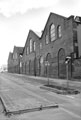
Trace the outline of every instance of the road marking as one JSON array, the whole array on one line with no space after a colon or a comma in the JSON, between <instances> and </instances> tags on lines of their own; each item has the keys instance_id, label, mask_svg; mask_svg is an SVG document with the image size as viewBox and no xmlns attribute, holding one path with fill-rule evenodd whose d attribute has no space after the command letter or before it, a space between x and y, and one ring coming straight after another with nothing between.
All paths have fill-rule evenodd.
<instances>
[{"instance_id":1,"label":"road marking","mask_svg":"<svg viewBox=\"0 0 81 120\"><path fill-rule=\"evenodd\" d=\"M79 118L81 119L81 116L78 115L62 107L61 108L62 110L68 113L74 117Z\"/></svg>"}]
</instances>

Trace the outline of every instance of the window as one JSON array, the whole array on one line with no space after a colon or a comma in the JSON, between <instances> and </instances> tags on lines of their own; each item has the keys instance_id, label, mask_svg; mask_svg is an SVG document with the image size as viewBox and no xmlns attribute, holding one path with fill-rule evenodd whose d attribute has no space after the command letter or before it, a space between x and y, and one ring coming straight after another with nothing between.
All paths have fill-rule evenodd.
<instances>
[{"instance_id":1,"label":"window","mask_svg":"<svg viewBox=\"0 0 81 120\"><path fill-rule=\"evenodd\" d=\"M42 43L40 43L40 49L42 49Z\"/></svg>"},{"instance_id":2,"label":"window","mask_svg":"<svg viewBox=\"0 0 81 120\"><path fill-rule=\"evenodd\" d=\"M75 54L76 52L76 57L78 57L78 46L75 46L74 49Z\"/></svg>"},{"instance_id":3,"label":"window","mask_svg":"<svg viewBox=\"0 0 81 120\"><path fill-rule=\"evenodd\" d=\"M60 38L62 35L61 31L61 27L60 24L57 28L57 36Z\"/></svg>"},{"instance_id":4,"label":"window","mask_svg":"<svg viewBox=\"0 0 81 120\"><path fill-rule=\"evenodd\" d=\"M55 39L55 25L53 23L50 28L50 33L51 41L54 41Z\"/></svg>"},{"instance_id":5,"label":"window","mask_svg":"<svg viewBox=\"0 0 81 120\"><path fill-rule=\"evenodd\" d=\"M13 59L17 59L17 53L14 53L13 55Z\"/></svg>"},{"instance_id":6,"label":"window","mask_svg":"<svg viewBox=\"0 0 81 120\"><path fill-rule=\"evenodd\" d=\"M29 54L29 47L27 47L27 54Z\"/></svg>"},{"instance_id":7,"label":"window","mask_svg":"<svg viewBox=\"0 0 81 120\"><path fill-rule=\"evenodd\" d=\"M33 42L31 38L30 40L30 52L32 52L32 42Z\"/></svg>"},{"instance_id":8,"label":"window","mask_svg":"<svg viewBox=\"0 0 81 120\"><path fill-rule=\"evenodd\" d=\"M29 47L27 47L27 56L29 53Z\"/></svg>"},{"instance_id":9,"label":"window","mask_svg":"<svg viewBox=\"0 0 81 120\"><path fill-rule=\"evenodd\" d=\"M22 63L20 61L20 67L22 67Z\"/></svg>"},{"instance_id":10,"label":"window","mask_svg":"<svg viewBox=\"0 0 81 120\"><path fill-rule=\"evenodd\" d=\"M48 35L46 35L46 44L50 43L49 42Z\"/></svg>"},{"instance_id":11,"label":"window","mask_svg":"<svg viewBox=\"0 0 81 120\"><path fill-rule=\"evenodd\" d=\"M14 53L13 55L13 59L15 59Z\"/></svg>"},{"instance_id":12,"label":"window","mask_svg":"<svg viewBox=\"0 0 81 120\"><path fill-rule=\"evenodd\" d=\"M74 53L74 58L76 58L76 53Z\"/></svg>"},{"instance_id":13,"label":"window","mask_svg":"<svg viewBox=\"0 0 81 120\"><path fill-rule=\"evenodd\" d=\"M43 64L43 57L40 57L40 64Z\"/></svg>"},{"instance_id":14,"label":"window","mask_svg":"<svg viewBox=\"0 0 81 120\"><path fill-rule=\"evenodd\" d=\"M36 49L36 41L35 43L34 41L33 46L34 52Z\"/></svg>"},{"instance_id":15,"label":"window","mask_svg":"<svg viewBox=\"0 0 81 120\"><path fill-rule=\"evenodd\" d=\"M75 44L76 48L78 45L78 43L76 41Z\"/></svg>"}]
</instances>

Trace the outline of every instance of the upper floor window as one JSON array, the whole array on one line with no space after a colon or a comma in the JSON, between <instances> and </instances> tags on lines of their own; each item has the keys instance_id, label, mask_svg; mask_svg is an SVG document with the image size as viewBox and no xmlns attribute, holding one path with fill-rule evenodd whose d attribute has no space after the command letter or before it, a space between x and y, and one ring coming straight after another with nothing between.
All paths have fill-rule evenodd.
<instances>
[{"instance_id":1,"label":"upper floor window","mask_svg":"<svg viewBox=\"0 0 81 120\"><path fill-rule=\"evenodd\" d=\"M53 23L50 28L50 33L51 41L54 41L55 39L55 25Z\"/></svg>"},{"instance_id":2,"label":"upper floor window","mask_svg":"<svg viewBox=\"0 0 81 120\"><path fill-rule=\"evenodd\" d=\"M40 49L42 49L42 43L40 43Z\"/></svg>"},{"instance_id":3,"label":"upper floor window","mask_svg":"<svg viewBox=\"0 0 81 120\"><path fill-rule=\"evenodd\" d=\"M17 53L14 53L13 55L13 59L17 59Z\"/></svg>"},{"instance_id":4,"label":"upper floor window","mask_svg":"<svg viewBox=\"0 0 81 120\"><path fill-rule=\"evenodd\" d=\"M36 48L36 42L33 42L33 49L35 52Z\"/></svg>"},{"instance_id":5,"label":"upper floor window","mask_svg":"<svg viewBox=\"0 0 81 120\"><path fill-rule=\"evenodd\" d=\"M27 54L29 54L29 47L27 47Z\"/></svg>"},{"instance_id":6,"label":"upper floor window","mask_svg":"<svg viewBox=\"0 0 81 120\"><path fill-rule=\"evenodd\" d=\"M43 64L43 57L41 55L40 60L40 64Z\"/></svg>"},{"instance_id":7,"label":"upper floor window","mask_svg":"<svg viewBox=\"0 0 81 120\"><path fill-rule=\"evenodd\" d=\"M30 52L32 52L32 43L33 43L32 39L30 39Z\"/></svg>"},{"instance_id":8,"label":"upper floor window","mask_svg":"<svg viewBox=\"0 0 81 120\"><path fill-rule=\"evenodd\" d=\"M46 44L50 43L49 42L48 36L47 34L45 40L46 38Z\"/></svg>"},{"instance_id":9,"label":"upper floor window","mask_svg":"<svg viewBox=\"0 0 81 120\"><path fill-rule=\"evenodd\" d=\"M62 30L60 24L57 28L57 36L60 38L62 35Z\"/></svg>"},{"instance_id":10,"label":"upper floor window","mask_svg":"<svg viewBox=\"0 0 81 120\"><path fill-rule=\"evenodd\" d=\"M22 63L20 61L20 67L22 67Z\"/></svg>"}]
</instances>

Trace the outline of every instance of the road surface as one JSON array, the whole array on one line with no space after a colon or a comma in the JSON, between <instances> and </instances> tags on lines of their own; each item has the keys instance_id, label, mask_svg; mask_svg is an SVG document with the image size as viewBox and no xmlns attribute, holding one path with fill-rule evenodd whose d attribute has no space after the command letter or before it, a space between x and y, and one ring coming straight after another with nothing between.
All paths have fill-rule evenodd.
<instances>
[{"instance_id":1,"label":"road surface","mask_svg":"<svg viewBox=\"0 0 81 120\"><path fill-rule=\"evenodd\" d=\"M30 79L26 77L26 80L25 78L20 76L18 77L17 75L7 74L2 73L1 75L0 73L0 95L2 98L5 104L7 109L10 111L16 111L25 109L29 109L36 108L42 105L43 106L48 106L58 104L59 106L59 108L49 109L27 113L18 115L14 115L7 119L12 120L27 120L25 119L32 120L81 120L81 94L75 95L64 95L56 94L56 93L41 89L40 88L40 87L42 84L35 81L31 78L31 81Z\"/></svg>"}]
</instances>

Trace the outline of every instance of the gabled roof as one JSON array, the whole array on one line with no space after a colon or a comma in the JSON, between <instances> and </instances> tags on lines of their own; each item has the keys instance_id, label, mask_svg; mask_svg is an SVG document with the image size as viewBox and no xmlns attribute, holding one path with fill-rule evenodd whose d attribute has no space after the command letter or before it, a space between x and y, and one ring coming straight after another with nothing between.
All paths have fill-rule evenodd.
<instances>
[{"instance_id":1,"label":"gabled roof","mask_svg":"<svg viewBox=\"0 0 81 120\"><path fill-rule=\"evenodd\" d=\"M10 52L9 55L10 58L13 58L13 53Z\"/></svg>"},{"instance_id":2,"label":"gabled roof","mask_svg":"<svg viewBox=\"0 0 81 120\"><path fill-rule=\"evenodd\" d=\"M13 58L13 53L9 52L9 55L8 60L12 60Z\"/></svg>"},{"instance_id":3,"label":"gabled roof","mask_svg":"<svg viewBox=\"0 0 81 120\"><path fill-rule=\"evenodd\" d=\"M14 50L12 51L16 51L18 54L22 54L23 52L23 47L20 47L14 46Z\"/></svg>"},{"instance_id":4,"label":"gabled roof","mask_svg":"<svg viewBox=\"0 0 81 120\"><path fill-rule=\"evenodd\" d=\"M29 31L26 41L25 46L27 42L27 38L28 39L30 34L33 33L39 40L39 36L32 30L29 30Z\"/></svg>"},{"instance_id":5,"label":"gabled roof","mask_svg":"<svg viewBox=\"0 0 81 120\"><path fill-rule=\"evenodd\" d=\"M49 20L51 16L56 16L60 17L64 19L68 19L67 18L61 15L56 14L51 12L52 13L50 13L45 26L41 36L41 39L43 35L47 25Z\"/></svg>"},{"instance_id":6,"label":"gabled roof","mask_svg":"<svg viewBox=\"0 0 81 120\"><path fill-rule=\"evenodd\" d=\"M42 34L42 33L43 32L35 32L40 38Z\"/></svg>"},{"instance_id":7,"label":"gabled roof","mask_svg":"<svg viewBox=\"0 0 81 120\"><path fill-rule=\"evenodd\" d=\"M23 53L25 48L25 47L28 41L28 39L31 33L33 33L39 40L40 36L38 34L37 35L35 31L34 33L34 31L30 29L28 33L27 40L26 38L25 46L23 48Z\"/></svg>"},{"instance_id":8,"label":"gabled roof","mask_svg":"<svg viewBox=\"0 0 81 120\"><path fill-rule=\"evenodd\" d=\"M29 35L32 31L33 34L39 38L39 35L35 32L33 30L29 30Z\"/></svg>"}]
</instances>

